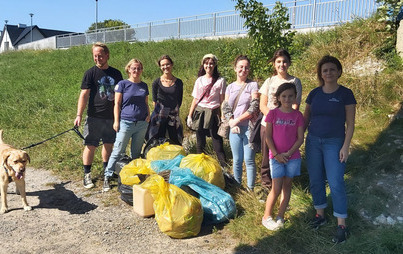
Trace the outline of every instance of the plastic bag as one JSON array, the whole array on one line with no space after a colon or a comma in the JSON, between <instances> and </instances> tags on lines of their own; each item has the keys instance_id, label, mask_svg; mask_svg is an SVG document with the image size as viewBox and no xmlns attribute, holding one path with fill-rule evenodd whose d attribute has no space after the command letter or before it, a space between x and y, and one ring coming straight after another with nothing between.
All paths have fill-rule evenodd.
<instances>
[{"instance_id":1,"label":"plastic bag","mask_svg":"<svg viewBox=\"0 0 403 254\"><path fill-rule=\"evenodd\" d=\"M128 185L127 185L122 184L118 185L118 190L121 194L120 198L125 202L130 205L133 206L133 187Z\"/></svg>"},{"instance_id":2,"label":"plastic bag","mask_svg":"<svg viewBox=\"0 0 403 254\"><path fill-rule=\"evenodd\" d=\"M154 173L155 174L151 169L149 161L144 159L139 158L132 161L128 164L123 167L119 174L121 181L122 184L129 185L140 184L141 180L138 175L143 174L141 175L146 175Z\"/></svg>"},{"instance_id":3,"label":"plastic bag","mask_svg":"<svg viewBox=\"0 0 403 254\"><path fill-rule=\"evenodd\" d=\"M225 182L223 174L222 169L218 161L212 157L203 153L199 154L190 154L184 158L182 160L179 167L182 168L188 168L197 176L212 184L213 184L223 189L225 188Z\"/></svg>"},{"instance_id":4,"label":"plastic bag","mask_svg":"<svg viewBox=\"0 0 403 254\"><path fill-rule=\"evenodd\" d=\"M151 148L148 152L146 157L149 161L160 160L168 160L172 159L181 154L182 155L186 156L186 153L183 147L178 145L172 145L167 142L163 144L156 147Z\"/></svg>"},{"instance_id":5,"label":"plastic bag","mask_svg":"<svg viewBox=\"0 0 403 254\"><path fill-rule=\"evenodd\" d=\"M115 165L115 168L114 173L118 175L119 175L120 172L123 167L128 164L132 161L132 158L127 155L125 155L117 161Z\"/></svg>"},{"instance_id":6,"label":"plastic bag","mask_svg":"<svg viewBox=\"0 0 403 254\"><path fill-rule=\"evenodd\" d=\"M158 173L165 170L169 170L175 167L179 167L181 161L185 156L181 154L170 160L161 160L153 161L150 163L152 170Z\"/></svg>"},{"instance_id":7,"label":"plastic bag","mask_svg":"<svg viewBox=\"0 0 403 254\"><path fill-rule=\"evenodd\" d=\"M171 170L169 181L170 183L182 188L184 185L189 187L198 194L204 211L204 217L203 224L214 224L224 222L235 216L236 212L236 205L234 200L231 195L214 185L209 183L202 179L196 176L188 169L175 168Z\"/></svg>"},{"instance_id":8,"label":"plastic bag","mask_svg":"<svg viewBox=\"0 0 403 254\"><path fill-rule=\"evenodd\" d=\"M154 204L155 218L161 231L173 238L184 238L198 235L200 231L203 218L203 211L200 200L188 194L176 186L165 182L161 176L153 174L149 177L141 185L142 188L149 189L154 199Z\"/></svg>"},{"instance_id":9,"label":"plastic bag","mask_svg":"<svg viewBox=\"0 0 403 254\"><path fill-rule=\"evenodd\" d=\"M152 138L145 143L142 153L142 158L146 158L147 156L148 151L154 147L158 146L167 142L171 142L169 138L164 137L162 138ZM150 125L149 126L150 128ZM147 134L146 135L147 137Z\"/></svg>"}]
</instances>

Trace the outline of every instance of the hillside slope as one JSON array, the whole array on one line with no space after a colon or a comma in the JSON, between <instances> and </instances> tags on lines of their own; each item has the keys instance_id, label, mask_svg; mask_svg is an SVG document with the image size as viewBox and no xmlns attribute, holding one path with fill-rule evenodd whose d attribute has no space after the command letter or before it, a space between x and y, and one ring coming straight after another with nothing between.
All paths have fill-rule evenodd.
<instances>
[{"instance_id":1,"label":"hillside slope","mask_svg":"<svg viewBox=\"0 0 403 254\"><path fill-rule=\"evenodd\" d=\"M317 86L315 66L319 58L328 53L339 58L343 64L344 72L340 82L353 90L358 101L357 108L356 130L352 143L352 153L349 160L346 178L350 203L348 222L351 228L351 237L344 247L331 248L328 236L333 230L332 226L325 227L322 235L306 228L306 220L312 216L311 200L307 188L307 174L304 168L302 176L296 180L290 205L288 223L285 229L274 234L269 233L259 225L264 208L252 194L238 191L234 194L239 210L239 216L224 227L240 240L241 244L238 249L256 253L265 253L268 249L282 253L324 253L397 253L403 251L402 241L403 231L401 226L402 208L403 121L398 114L403 102L403 74L401 62L393 54L385 53L388 35L381 25L372 20L359 20L331 30L297 36L290 50L294 56L290 72L302 80L303 88L303 100L311 89ZM0 55L0 128L4 130L4 140L20 148L38 142L72 127L76 111L76 105L83 73L93 65L89 45L65 50L12 52ZM185 89L181 118L185 118L191 100L190 96L202 55L212 52L219 57L219 70L230 83L235 79L231 64L236 55L247 52L249 39L227 39L222 40L170 41L139 43L116 43L110 45L111 55L110 64L122 71L126 63L135 56L144 62L144 81L150 85L160 74L156 61L161 54L170 54L175 61L174 74L184 81ZM51 170L66 178L80 181L82 176L81 161L82 142L72 131L57 138L29 150L33 166ZM98 154L94 166L94 174L99 177L102 169Z\"/></svg>"}]
</instances>

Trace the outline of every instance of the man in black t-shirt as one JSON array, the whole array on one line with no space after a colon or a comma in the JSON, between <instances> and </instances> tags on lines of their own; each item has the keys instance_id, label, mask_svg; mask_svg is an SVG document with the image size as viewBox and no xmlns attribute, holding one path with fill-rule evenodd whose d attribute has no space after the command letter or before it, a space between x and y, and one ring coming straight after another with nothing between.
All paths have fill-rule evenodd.
<instances>
[{"instance_id":1,"label":"man in black t-shirt","mask_svg":"<svg viewBox=\"0 0 403 254\"><path fill-rule=\"evenodd\" d=\"M94 187L91 177L91 168L93 161L96 148L99 146L101 139L103 144L102 153L103 167L105 169L115 141L116 133L113 128L114 87L119 81L123 79L120 71L108 65L109 55L109 49L105 44L97 42L93 45L92 52L95 65L85 72L81 86L81 92L78 100L77 115L74 121L74 126L80 126L84 110L88 104L87 115L84 127L84 146L83 156L84 178L84 188L90 188Z\"/></svg>"}]
</instances>

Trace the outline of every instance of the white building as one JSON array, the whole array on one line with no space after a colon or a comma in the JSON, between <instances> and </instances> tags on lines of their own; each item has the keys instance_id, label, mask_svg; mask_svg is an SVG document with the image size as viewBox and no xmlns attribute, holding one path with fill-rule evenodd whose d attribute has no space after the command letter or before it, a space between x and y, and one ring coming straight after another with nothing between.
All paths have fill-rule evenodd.
<instances>
[{"instance_id":1,"label":"white building","mask_svg":"<svg viewBox=\"0 0 403 254\"><path fill-rule=\"evenodd\" d=\"M58 35L67 34L73 32L55 30L45 29L40 28L35 25L31 27L24 24L12 25L6 24L3 30L0 35L0 53L12 50L16 50L23 44L29 43Z\"/></svg>"}]
</instances>

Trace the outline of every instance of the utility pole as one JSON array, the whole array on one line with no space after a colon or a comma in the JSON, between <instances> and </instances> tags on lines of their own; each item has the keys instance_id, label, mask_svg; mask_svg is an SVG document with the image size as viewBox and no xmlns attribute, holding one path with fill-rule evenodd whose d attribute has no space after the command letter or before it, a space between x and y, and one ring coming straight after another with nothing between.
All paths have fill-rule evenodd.
<instances>
[{"instance_id":1,"label":"utility pole","mask_svg":"<svg viewBox=\"0 0 403 254\"><path fill-rule=\"evenodd\" d=\"M32 18L34 14L33 13L29 13L29 14L31 18L31 42L33 42L33 30L32 26L33 26Z\"/></svg>"},{"instance_id":2,"label":"utility pole","mask_svg":"<svg viewBox=\"0 0 403 254\"><path fill-rule=\"evenodd\" d=\"M8 38L7 40L8 32L7 26L8 20L5 20L5 30L3 32L5 39L4 46L4 50L2 51L8 51L9 47ZM7 30L7 34L6 32Z\"/></svg>"},{"instance_id":3,"label":"utility pole","mask_svg":"<svg viewBox=\"0 0 403 254\"><path fill-rule=\"evenodd\" d=\"M95 23L95 27L96 37L96 41L98 41L97 36L98 38L98 0L94 0L96 1L96 8L95 12L96 12L95 14L96 18Z\"/></svg>"}]
</instances>

